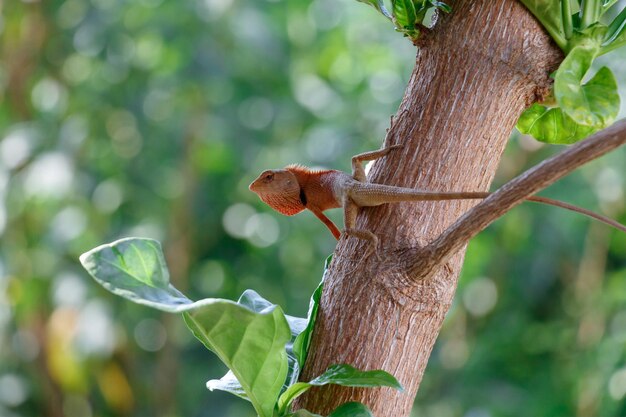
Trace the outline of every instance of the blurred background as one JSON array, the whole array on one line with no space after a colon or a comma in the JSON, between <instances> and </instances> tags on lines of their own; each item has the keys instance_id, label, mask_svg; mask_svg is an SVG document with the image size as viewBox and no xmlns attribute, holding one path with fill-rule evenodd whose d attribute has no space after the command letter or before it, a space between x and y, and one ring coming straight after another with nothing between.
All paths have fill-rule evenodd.
<instances>
[{"instance_id":1,"label":"blurred background","mask_svg":"<svg viewBox=\"0 0 626 417\"><path fill-rule=\"evenodd\" d=\"M152 237L163 241L175 286L194 299L209 297L235 298L251 287L293 315L306 316L309 296L321 278L324 259L334 249L335 239L310 212L290 219L273 212L246 188L261 170L296 162L348 170L350 155L380 147L391 114L395 112L414 61L415 49L371 8L353 1L193 0L8 0L2 5L0 53L0 417L190 416L253 417L249 404L227 394L205 390L206 380L222 376L226 369L186 329L181 318L129 303L102 290L79 265L78 255L100 244L128 236ZM470 245L456 300L431 358L413 414L420 417L563 416L626 416L626 236L576 214L525 203L478 236ZM626 223L626 149L621 149L582 168L542 194L593 209ZM500 184L561 149L513 134L496 182ZM626 87L626 53L618 51L604 58Z\"/></svg>"}]
</instances>

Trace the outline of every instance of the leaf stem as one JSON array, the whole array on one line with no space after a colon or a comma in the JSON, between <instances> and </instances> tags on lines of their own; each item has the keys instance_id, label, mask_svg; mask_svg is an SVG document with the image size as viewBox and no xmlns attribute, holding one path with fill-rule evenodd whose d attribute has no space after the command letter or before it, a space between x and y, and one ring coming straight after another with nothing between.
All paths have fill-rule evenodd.
<instances>
[{"instance_id":1,"label":"leaf stem","mask_svg":"<svg viewBox=\"0 0 626 417\"><path fill-rule=\"evenodd\" d=\"M565 38L569 40L573 33L573 27L570 0L561 0L561 5L562 19L565 36Z\"/></svg>"},{"instance_id":2,"label":"leaf stem","mask_svg":"<svg viewBox=\"0 0 626 417\"><path fill-rule=\"evenodd\" d=\"M599 15L601 8L601 0L582 0L580 11L581 17L581 29L585 29L593 24L598 21Z\"/></svg>"}]
</instances>

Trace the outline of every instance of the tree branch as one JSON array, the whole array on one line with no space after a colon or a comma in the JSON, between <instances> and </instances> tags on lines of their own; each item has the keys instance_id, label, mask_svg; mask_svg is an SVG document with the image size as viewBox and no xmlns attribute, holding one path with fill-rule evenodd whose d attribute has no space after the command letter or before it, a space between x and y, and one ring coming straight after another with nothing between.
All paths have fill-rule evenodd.
<instances>
[{"instance_id":1,"label":"tree branch","mask_svg":"<svg viewBox=\"0 0 626 417\"><path fill-rule=\"evenodd\" d=\"M582 165L603 155L626 143L626 119L618 122L612 126L599 132L535 166L509 182L467 212L427 246L418 251L416 259L412 261L408 269L411 276L417 279L427 278L436 267L444 263L455 253L467 244L469 240L528 197L545 188Z\"/></svg>"}]
</instances>

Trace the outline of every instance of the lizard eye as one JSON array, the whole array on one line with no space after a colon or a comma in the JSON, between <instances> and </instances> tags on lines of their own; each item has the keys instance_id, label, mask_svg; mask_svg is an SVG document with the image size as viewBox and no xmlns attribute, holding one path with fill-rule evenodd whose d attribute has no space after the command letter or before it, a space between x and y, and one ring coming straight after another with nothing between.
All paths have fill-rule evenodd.
<instances>
[{"instance_id":1,"label":"lizard eye","mask_svg":"<svg viewBox=\"0 0 626 417\"><path fill-rule=\"evenodd\" d=\"M274 177L274 174L273 173L269 173L265 175L265 180L268 181L272 181Z\"/></svg>"}]
</instances>

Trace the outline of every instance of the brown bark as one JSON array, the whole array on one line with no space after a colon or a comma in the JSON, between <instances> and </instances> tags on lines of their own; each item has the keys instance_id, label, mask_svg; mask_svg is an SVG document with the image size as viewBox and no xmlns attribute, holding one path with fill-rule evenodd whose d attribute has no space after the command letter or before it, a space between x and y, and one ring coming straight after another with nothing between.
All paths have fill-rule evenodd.
<instances>
[{"instance_id":1,"label":"brown bark","mask_svg":"<svg viewBox=\"0 0 626 417\"><path fill-rule=\"evenodd\" d=\"M563 56L529 12L515 0L463 0L452 3L453 13L440 21L436 30L423 38L417 56L416 65L398 112L387 135L386 144L403 143L405 148L379 161L370 173L370 180L374 182L430 190L453 191L463 190L484 191L488 189L511 131L524 108L545 92L549 82L548 74L555 69ZM363 259L366 245L355 239L341 238L325 286L310 353L303 375L303 381L319 375L331 364L348 363L363 369L384 369L396 376L406 389L403 393L388 389L349 389L332 386L313 390L298 401L297 407L326 415L337 406L348 401L360 401L368 405L377 417L409 415L417 391L433 345L453 297L465 250L465 246L435 268L429 280L416 280L416 274L405 273L403 254L429 243L476 203L469 200L441 202L402 203L361 210L356 227L370 230L380 238L381 262L373 258Z\"/></svg>"}]
</instances>

